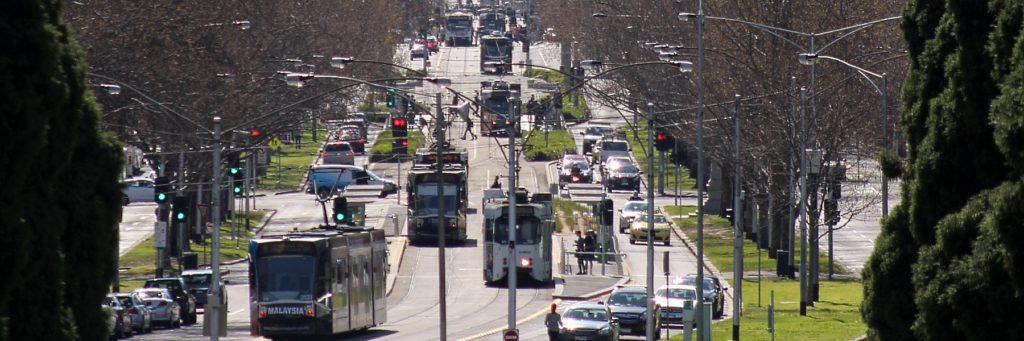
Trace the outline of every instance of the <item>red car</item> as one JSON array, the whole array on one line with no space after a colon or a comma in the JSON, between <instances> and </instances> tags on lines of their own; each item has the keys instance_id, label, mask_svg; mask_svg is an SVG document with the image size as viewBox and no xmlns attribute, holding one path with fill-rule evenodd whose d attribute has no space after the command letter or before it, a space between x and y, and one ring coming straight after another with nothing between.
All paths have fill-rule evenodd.
<instances>
[{"instance_id":1,"label":"red car","mask_svg":"<svg viewBox=\"0 0 1024 341\"><path fill-rule=\"evenodd\" d=\"M438 39L434 36L428 36L426 43L427 48L430 53L435 53L439 52L439 49L440 45Z\"/></svg>"}]
</instances>

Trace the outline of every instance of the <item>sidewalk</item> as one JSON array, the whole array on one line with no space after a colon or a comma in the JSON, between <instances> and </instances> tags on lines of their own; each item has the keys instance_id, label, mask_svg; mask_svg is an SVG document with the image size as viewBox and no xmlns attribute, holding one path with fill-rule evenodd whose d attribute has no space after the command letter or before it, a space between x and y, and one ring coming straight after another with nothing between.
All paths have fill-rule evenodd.
<instances>
[{"instance_id":1,"label":"sidewalk","mask_svg":"<svg viewBox=\"0 0 1024 341\"><path fill-rule=\"evenodd\" d=\"M580 274L575 256L565 253L565 257L563 257L563 250L571 250L573 241L571 235L566 235L564 239L562 235L554 235L553 240L555 246L553 250L555 262L555 273L556 289L552 296L556 299L571 300L589 300L607 294L618 285L627 283L630 279L628 275L621 272L622 267L617 264L611 256L608 261L604 263L604 275L601 275L602 263L595 260L591 274ZM569 264L562 264L563 258Z\"/></svg>"}]
</instances>

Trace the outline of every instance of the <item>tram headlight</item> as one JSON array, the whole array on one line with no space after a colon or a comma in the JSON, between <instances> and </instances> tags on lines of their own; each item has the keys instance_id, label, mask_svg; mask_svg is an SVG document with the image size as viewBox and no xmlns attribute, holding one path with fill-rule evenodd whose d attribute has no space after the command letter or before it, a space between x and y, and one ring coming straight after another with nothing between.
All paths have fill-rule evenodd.
<instances>
[{"instance_id":1,"label":"tram headlight","mask_svg":"<svg viewBox=\"0 0 1024 341\"><path fill-rule=\"evenodd\" d=\"M532 265L532 258L521 258L520 261L520 267L531 267Z\"/></svg>"}]
</instances>

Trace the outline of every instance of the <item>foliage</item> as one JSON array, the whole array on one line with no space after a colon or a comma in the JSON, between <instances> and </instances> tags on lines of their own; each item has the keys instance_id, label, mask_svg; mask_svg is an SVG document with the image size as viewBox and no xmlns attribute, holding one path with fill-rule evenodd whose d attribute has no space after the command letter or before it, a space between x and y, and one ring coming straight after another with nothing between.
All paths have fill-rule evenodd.
<instances>
[{"instance_id":1,"label":"foliage","mask_svg":"<svg viewBox=\"0 0 1024 341\"><path fill-rule=\"evenodd\" d=\"M390 129L385 129L380 132L368 154L371 159L384 156L392 156L392 134ZM411 155L415 153L416 149L423 147L425 144L425 136L421 131L415 130L408 130L408 138L409 144L405 155Z\"/></svg>"},{"instance_id":2,"label":"foliage","mask_svg":"<svg viewBox=\"0 0 1024 341\"><path fill-rule=\"evenodd\" d=\"M579 120L586 118L590 115L590 109L584 96L579 96L578 101L580 105L574 105L573 102L572 95L567 95L562 97L563 104L562 111L562 115L568 119Z\"/></svg>"},{"instance_id":3,"label":"foliage","mask_svg":"<svg viewBox=\"0 0 1024 341\"><path fill-rule=\"evenodd\" d=\"M904 13L904 31L909 47L911 64L903 94L903 129L908 139L909 155L903 176L901 202L884 222L874 252L864 268L865 300L862 309L872 339L886 340L927 339L931 340L984 339L1013 339L1024 333L1024 327L1006 316L1023 316L1019 293L1024 290L1021 242L1022 197L1020 152L1024 127L1021 123L1021 87L1024 76L1024 37L1020 13L1024 7L1019 1L962 2L917 0L909 2Z\"/></svg>"},{"instance_id":4,"label":"foliage","mask_svg":"<svg viewBox=\"0 0 1024 341\"><path fill-rule=\"evenodd\" d=\"M279 190L294 189L300 185L309 168L317 157L317 153L322 146L323 141L313 141L311 130L305 129L302 133L302 141L307 141L301 144L293 142L287 145L282 145L277 153L272 153L267 170L267 175L262 181L261 186L266 189ZM320 127L317 137L326 137L327 130Z\"/></svg>"},{"instance_id":5,"label":"foliage","mask_svg":"<svg viewBox=\"0 0 1024 341\"><path fill-rule=\"evenodd\" d=\"M529 161L545 161L556 160L560 158L566 153L577 151L574 139L570 131L557 129L546 132L547 137L545 142L545 132L540 131L535 129L530 131L526 137L525 142L525 158Z\"/></svg>"},{"instance_id":6,"label":"foliage","mask_svg":"<svg viewBox=\"0 0 1024 341\"><path fill-rule=\"evenodd\" d=\"M560 233L566 230L573 231L572 225L574 225L573 216L574 213L582 213L584 214L590 211L588 206L571 201L558 198L553 198L552 204L553 210L556 214L560 214L564 218L556 219L556 231ZM566 228L566 224L570 224L570 228Z\"/></svg>"},{"instance_id":7,"label":"foliage","mask_svg":"<svg viewBox=\"0 0 1024 341\"><path fill-rule=\"evenodd\" d=\"M536 78L552 84L562 84L564 80L564 75L558 72L541 68L537 68L531 67L526 70L523 75L525 77Z\"/></svg>"},{"instance_id":8,"label":"foliage","mask_svg":"<svg viewBox=\"0 0 1024 341\"><path fill-rule=\"evenodd\" d=\"M4 237L0 239L0 256L9 275L0 283L0 340L101 340L108 334L99 304L109 288L113 273L121 195L118 179L123 161L121 145L99 130L100 111L85 81L86 67L82 53L62 18L62 2L25 0L16 0L0 3L0 41L13 48L0 51L0 113L0 134L8 141L0 147L0 176L5 180L0 189L0 225L4 227Z\"/></svg>"},{"instance_id":9,"label":"foliage","mask_svg":"<svg viewBox=\"0 0 1024 341\"><path fill-rule=\"evenodd\" d=\"M879 154L878 163L884 176L890 179L896 179L902 176L902 161L896 153L890 150L884 150Z\"/></svg>"}]
</instances>

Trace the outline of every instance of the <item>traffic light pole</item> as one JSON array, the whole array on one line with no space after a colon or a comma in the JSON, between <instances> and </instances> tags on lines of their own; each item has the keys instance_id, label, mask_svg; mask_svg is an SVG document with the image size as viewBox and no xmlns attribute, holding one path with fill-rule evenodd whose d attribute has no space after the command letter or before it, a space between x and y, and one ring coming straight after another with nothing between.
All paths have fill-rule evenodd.
<instances>
[{"instance_id":1,"label":"traffic light pole","mask_svg":"<svg viewBox=\"0 0 1024 341\"><path fill-rule=\"evenodd\" d=\"M218 341L220 334L219 328L221 323L220 318L221 303L220 268L220 195L219 191L221 178L221 119L218 115L213 118L214 124L213 134L214 144L212 154L211 199L211 207L210 211L212 226L211 256L212 274L211 284L208 295L207 305L208 315L205 322L209 322L209 335L211 341Z\"/></svg>"},{"instance_id":2,"label":"traffic light pole","mask_svg":"<svg viewBox=\"0 0 1024 341\"><path fill-rule=\"evenodd\" d=\"M508 242L509 247L507 276L508 286L508 330L516 330L516 292L517 288L516 249L516 236L515 232L516 226L516 177L517 159L515 149L515 125L519 123L519 118L514 115L515 110L510 110L511 125L506 127L506 132L509 137L508 154L509 171L508 176L508 199L509 207L507 212L509 216L508 225Z\"/></svg>"},{"instance_id":3,"label":"traffic light pole","mask_svg":"<svg viewBox=\"0 0 1024 341\"><path fill-rule=\"evenodd\" d=\"M446 225L444 194L444 190L442 178L443 173L444 125L444 118L442 108L442 101L441 92L435 94L435 101L437 118L435 127L436 133L435 143L437 156L436 165L438 175L437 178L438 208L438 220L439 224L438 229L439 286L440 340L446 341L446 257L445 253Z\"/></svg>"}]
</instances>

